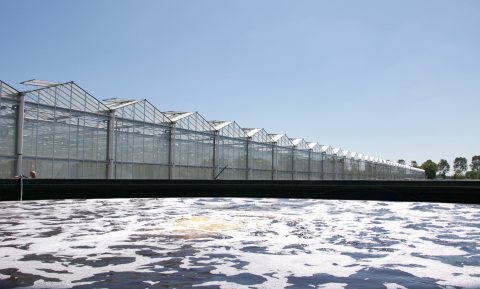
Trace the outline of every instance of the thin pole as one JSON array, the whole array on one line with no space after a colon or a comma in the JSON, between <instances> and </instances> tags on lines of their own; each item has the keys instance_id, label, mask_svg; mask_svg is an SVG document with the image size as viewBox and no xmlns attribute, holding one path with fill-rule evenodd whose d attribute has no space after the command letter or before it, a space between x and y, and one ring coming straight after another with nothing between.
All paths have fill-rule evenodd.
<instances>
[{"instance_id":1,"label":"thin pole","mask_svg":"<svg viewBox=\"0 0 480 289\"><path fill-rule=\"evenodd\" d=\"M115 130L115 111L110 111L109 114L108 122L107 137L107 179L114 179L114 148L115 148L114 144L115 136L114 138Z\"/></svg>"},{"instance_id":2,"label":"thin pole","mask_svg":"<svg viewBox=\"0 0 480 289\"><path fill-rule=\"evenodd\" d=\"M226 167L217 175L217 151L218 131L214 131L213 140L213 149L212 168L212 173L213 179L215 179L216 180Z\"/></svg>"},{"instance_id":3,"label":"thin pole","mask_svg":"<svg viewBox=\"0 0 480 289\"><path fill-rule=\"evenodd\" d=\"M321 179L324 180L325 180L325 167L326 157L326 153L324 152L322 152L322 158L321 173Z\"/></svg>"},{"instance_id":4,"label":"thin pole","mask_svg":"<svg viewBox=\"0 0 480 289\"><path fill-rule=\"evenodd\" d=\"M311 172L312 174L311 165L311 151L313 150L309 149L308 152L308 180L312 179L311 178Z\"/></svg>"},{"instance_id":5,"label":"thin pole","mask_svg":"<svg viewBox=\"0 0 480 289\"><path fill-rule=\"evenodd\" d=\"M24 174L20 175L20 201L23 201L23 175Z\"/></svg>"},{"instance_id":6,"label":"thin pole","mask_svg":"<svg viewBox=\"0 0 480 289\"><path fill-rule=\"evenodd\" d=\"M249 180L250 178L250 164L249 159L250 155L249 150L250 152L250 138L247 138L246 147L246 179Z\"/></svg>"},{"instance_id":7,"label":"thin pole","mask_svg":"<svg viewBox=\"0 0 480 289\"><path fill-rule=\"evenodd\" d=\"M21 92L18 95L17 115L16 138L16 152L15 150L16 156L16 175L20 177L20 201L23 201L23 134L24 126L25 94Z\"/></svg>"},{"instance_id":8,"label":"thin pole","mask_svg":"<svg viewBox=\"0 0 480 289\"><path fill-rule=\"evenodd\" d=\"M175 137L176 131L175 124L172 124L171 131L170 129L169 148L169 154L168 158L169 166L169 179L175 179L175 159L174 161L175 155Z\"/></svg>"},{"instance_id":9,"label":"thin pole","mask_svg":"<svg viewBox=\"0 0 480 289\"><path fill-rule=\"evenodd\" d=\"M275 163L276 161L275 155L276 153L276 142L272 143L272 167L271 165L272 171L272 180L275 180L277 178L276 173L277 164Z\"/></svg>"},{"instance_id":10,"label":"thin pole","mask_svg":"<svg viewBox=\"0 0 480 289\"><path fill-rule=\"evenodd\" d=\"M23 141L24 119L24 115L25 95L21 91L18 95L17 114L16 138L16 147L15 151L16 155L16 163L15 167L17 176L21 176L23 173Z\"/></svg>"}]
</instances>

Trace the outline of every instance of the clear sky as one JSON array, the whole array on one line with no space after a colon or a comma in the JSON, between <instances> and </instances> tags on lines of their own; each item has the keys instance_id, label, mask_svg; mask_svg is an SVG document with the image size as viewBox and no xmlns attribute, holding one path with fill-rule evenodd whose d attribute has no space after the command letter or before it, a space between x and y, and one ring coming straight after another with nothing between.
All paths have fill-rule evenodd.
<instances>
[{"instance_id":1,"label":"clear sky","mask_svg":"<svg viewBox=\"0 0 480 289\"><path fill-rule=\"evenodd\" d=\"M2 0L0 4L0 79L21 89L20 81L34 78L53 81L74 81L99 99L115 97L151 100L160 110L198 111L208 120L236 120L242 127L262 127L271 133L281 133L392 160L418 161L446 159L451 163L456 156L470 157L480 153L480 1L441 0L407 1L256 1L119 1L47 1Z\"/></svg>"}]
</instances>

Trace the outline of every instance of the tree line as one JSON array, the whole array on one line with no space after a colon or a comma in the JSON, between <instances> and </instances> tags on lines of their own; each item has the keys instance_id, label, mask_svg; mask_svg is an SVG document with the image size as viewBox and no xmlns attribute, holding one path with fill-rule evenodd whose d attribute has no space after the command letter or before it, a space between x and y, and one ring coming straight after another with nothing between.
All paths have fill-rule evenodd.
<instances>
[{"instance_id":1,"label":"tree line","mask_svg":"<svg viewBox=\"0 0 480 289\"><path fill-rule=\"evenodd\" d=\"M411 161L410 166L423 169L428 179L442 178L443 179L480 179L480 154L472 157L470 165L465 157L456 157L453 162L453 176L447 176L451 168L449 163L446 159L442 159L437 163L436 163L429 159L423 163L419 166L416 161ZM399 164L406 165L405 160L400 159L398 162Z\"/></svg>"}]
</instances>

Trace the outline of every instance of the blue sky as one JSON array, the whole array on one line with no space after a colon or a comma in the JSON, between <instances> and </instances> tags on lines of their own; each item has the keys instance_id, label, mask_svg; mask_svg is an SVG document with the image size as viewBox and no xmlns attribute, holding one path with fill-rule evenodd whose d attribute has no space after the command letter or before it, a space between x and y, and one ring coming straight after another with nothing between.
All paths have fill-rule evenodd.
<instances>
[{"instance_id":1,"label":"blue sky","mask_svg":"<svg viewBox=\"0 0 480 289\"><path fill-rule=\"evenodd\" d=\"M160 110L198 111L207 119L236 120L242 127L262 127L272 133L281 133L396 161L400 158L419 161L446 159L451 163L456 156L470 157L480 152L480 1L230 1L7 1L0 2L1 51L0 79L21 89L20 81L34 78L55 81L74 81L100 99L115 97L151 100Z\"/></svg>"}]
</instances>

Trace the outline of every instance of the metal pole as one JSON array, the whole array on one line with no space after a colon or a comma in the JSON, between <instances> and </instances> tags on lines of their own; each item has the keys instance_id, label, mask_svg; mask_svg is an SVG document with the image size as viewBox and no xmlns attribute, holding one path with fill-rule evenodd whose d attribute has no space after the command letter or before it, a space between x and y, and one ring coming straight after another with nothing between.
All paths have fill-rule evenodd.
<instances>
[{"instance_id":1,"label":"metal pole","mask_svg":"<svg viewBox=\"0 0 480 289\"><path fill-rule=\"evenodd\" d=\"M357 160L357 166L356 175L356 179L360 179L361 178L360 173L360 160Z\"/></svg>"},{"instance_id":2,"label":"metal pole","mask_svg":"<svg viewBox=\"0 0 480 289\"><path fill-rule=\"evenodd\" d=\"M292 159L291 166L292 176L292 180L295 180L295 167L294 163L295 159L295 150L292 146L291 153L291 161Z\"/></svg>"},{"instance_id":3,"label":"metal pole","mask_svg":"<svg viewBox=\"0 0 480 289\"><path fill-rule=\"evenodd\" d=\"M337 156L335 153L333 156L333 174L334 172L333 179L336 180L337 178Z\"/></svg>"},{"instance_id":4,"label":"metal pole","mask_svg":"<svg viewBox=\"0 0 480 289\"><path fill-rule=\"evenodd\" d=\"M322 158L321 173L321 179L324 180L325 178L325 167L326 157L326 153L324 152L322 152Z\"/></svg>"},{"instance_id":5,"label":"metal pole","mask_svg":"<svg viewBox=\"0 0 480 289\"><path fill-rule=\"evenodd\" d=\"M20 201L23 201L23 133L24 125L25 95L21 91L18 95L17 106L17 112L16 135L16 144L15 151L16 157L15 170L16 174L20 179Z\"/></svg>"},{"instance_id":6,"label":"metal pole","mask_svg":"<svg viewBox=\"0 0 480 289\"><path fill-rule=\"evenodd\" d=\"M115 153L114 155L115 147L115 111L110 111L109 114L107 136L107 178L110 179L114 179L115 177L114 171L115 167Z\"/></svg>"},{"instance_id":7,"label":"metal pole","mask_svg":"<svg viewBox=\"0 0 480 289\"><path fill-rule=\"evenodd\" d=\"M16 135L16 146L15 150L16 158L15 168L15 172L17 176L21 176L23 173L23 140L24 120L25 98L25 94L21 92L18 94L17 107L17 112Z\"/></svg>"},{"instance_id":8,"label":"metal pole","mask_svg":"<svg viewBox=\"0 0 480 289\"><path fill-rule=\"evenodd\" d=\"M246 144L246 179L249 180L250 178L250 165L249 158L250 142L250 138L248 138Z\"/></svg>"},{"instance_id":9,"label":"metal pole","mask_svg":"<svg viewBox=\"0 0 480 289\"><path fill-rule=\"evenodd\" d=\"M174 179L175 177L175 163L174 159L175 147L175 124L173 124L171 130L170 129L169 148L169 154L168 158L169 166L169 179Z\"/></svg>"},{"instance_id":10,"label":"metal pole","mask_svg":"<svg viewBox=\"0 0 480 289\"><path fill-rule=\"evenodd\" d=\"M311 151L313 150L309 149L308 152L308 180L312 179L311 178Z\"/></svg>"},{"instance_id":11,"label":"metal pole","mask_svg":"<svg viewBox=\"0 0 480 289\"><path fill-rule=\"evenodd\" d=\"M277 179L276 172L276 168L277 166L275 162L276 160L275 156L276 148L276 144L274 143L272 143L272 180L273 180Z\"/></svg>"},{"instance_id":12,"label":"metal pole","mask_svg":"<svg viewBox=\"0 0 480 289\"><path fill-rule=\"evenodd\" d=\"M212 168L213 166L212 173L212 177L213 179L217 179L218 178L220 174L217 175L217 145L216 145L218 138L217 139L218 133L218 131L214 131L213 142L213 153ZM226 168L225 166L224 170ZM223 170L222 171L223 173Z\"/></svg>"}]
</instances>

